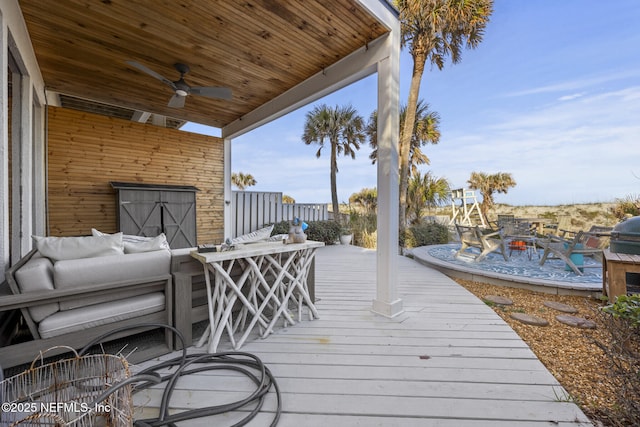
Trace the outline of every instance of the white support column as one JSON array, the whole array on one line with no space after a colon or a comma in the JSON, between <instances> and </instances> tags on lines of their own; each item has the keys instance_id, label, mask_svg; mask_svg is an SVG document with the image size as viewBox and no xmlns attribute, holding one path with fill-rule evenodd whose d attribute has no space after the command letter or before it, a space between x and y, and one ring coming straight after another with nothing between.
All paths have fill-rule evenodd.
<instances>
[{"instance_id":1,"label":"white support column","mask_svg":"<svg viewBox=\"0 0 640 427\"><path fill-rule=\"evenodd\" d=\"M4 281L5 277L4 273L9 266L10 259L9 200L9 189L8 160L10 147L8 133L8 83L7 79L8 59L8 32L7 23L4 14L0 10L0 71L0 111L0 282Z\"/></svg>"},{"instance_id":2,"label":"white support column","mask_svg":"<svg viewBox=\"0 0 640 427\"><path fill-rule=\"evenodd\" d=\"M32 243L31 236L33 233L33 193L35 184L33 178L33 93L31 81L28 75L22 75L20 80L22 88L20 92L21 98L20 108L21 107L19 132L20 156L20 197L19 206L20 216L19 255L16 260L27 254L31 249Z\"/></svg>"},{"instance_id":3,"label":"white support column","mask_svg":"<svg viewBox=\"0 0 640 427\"><path fill-rule=\"evenodd\" d=\"M233 238L232 233L232 206L231 171L232 160L231 157L232 152L231 145L231 139L225 137L224 142L224 215L224 238Z\"/></svg>"},{"instance_id":4,"label":"white support column","mask_svg":"<svg viewBox=\"0 0 640 427\"><path fill-rule=\"evenodd\" d=\"M47 151L45 129L44 125L45 121L45 108L41 100L34 96L33 109L33 160L32 173L34 182L33 187L34 200L33 211L33 234L41 236L47 235Z\"/></svg>"},{"instance_id":5,"label":"white support column","mask_svg":"<svg viewBox=\"0 0 640 427\"><path fill-rule=\"evenodd\" d=\"M10 216L11 220L10 229L10 256L12 265L21 258L22 208L22 184L23 186L21 171L23 166L22 145L22 137L21 128L24 111L22 107L22 81L20 72L15 67L16 58L11 54L9 58L12 82L11 113L10 117L11 125L11 133L9 143L9 148L11 151L11 209Z\"/></svg>"},{"instance_id":6,"label":"white support column","mask_svg":"<svg viewBox=\"0 0 640 427\"><path fill-rule=\"evenodd\" d=\"M34 192L37 188L33 181L34 155L34 139L44 135L44 120L35 120L34 99L46 100L44 84L22 14L18 0L1 0L0 5L0 136L0 281L4 280L4 273L10 262L16 262L31 245L30 235L36 228L39 220L43 226L44 218L34 218ZM9 149L16 155L12 159L13 186L12 231L9 227L9 182L8 167ZM11 51L11 62L16 62L17 69L13 71L13 105L9 105L8 92L8 71L10 64L9 51ZM9 139L9 108L13 108L12 113L12 138L20 143L13 144ZM16 75L20 75L21 79L15 79ZM43 166L39 164L34 167Z\"/></svg>"},{"instance_id":7,"label":"white support column","mask_svg":"<svg viewBox=\"0 0 640 427\"><path fill-rule=\"evenodd\" d=\"M389 33L385 43L389 56L378 63L378 151L377 174L378 205L377 224L377 283L376 298L373 302L372 312L388 317L395 317L403 312L403 304L397 293L397 269L399 222L399 180L398 157L399 121L399 76L400 30L399 24Z\"/></svg>"}]
</instances>

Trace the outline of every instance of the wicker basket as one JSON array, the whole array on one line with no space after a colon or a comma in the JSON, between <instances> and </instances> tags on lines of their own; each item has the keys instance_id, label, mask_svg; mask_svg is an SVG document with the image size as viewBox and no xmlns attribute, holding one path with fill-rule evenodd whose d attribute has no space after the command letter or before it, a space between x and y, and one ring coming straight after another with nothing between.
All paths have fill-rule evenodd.
<instances>
[{"instance_id":1,"label":"wicker basket","mask_svg":"<svg viewBox=\"0 0 640 427\"><path fill-rule=\"evenodd\" d=\"M107 426L118 427L131 426L133 422L133 404L131 394L131 384L117 385L130 377L130 371L126 359L120 356L105 354L86 355L80 356L74 351L75 356L50 363L37 365L43 358L43 354L33 362L28 370L0 382L0 400L2 407L0 414L0 426Z\"/></svg>"}]
</instances>

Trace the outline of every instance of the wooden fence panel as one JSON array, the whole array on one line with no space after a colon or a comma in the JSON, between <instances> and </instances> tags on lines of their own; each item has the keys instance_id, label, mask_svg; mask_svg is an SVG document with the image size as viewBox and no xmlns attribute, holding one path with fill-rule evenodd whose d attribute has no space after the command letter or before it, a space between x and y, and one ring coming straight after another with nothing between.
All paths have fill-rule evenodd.
<instances>
[{"instance_id":1,"label":"wooden fence panel","mask_svg":"<svg viewBox=\"0 0 640 427\"><path fill-rule=\"evenodd\" d=\"M279 222L285 220L292 220L296 217L306 221L328 220L328 210L326 204L286 204L282 203L282 193L274 192L234 191L232 199L232 229L233 237L239 236L261 228L268 224Z\"/></svg>"},{"instance_id":2,"label":"wooden fence panel","mask_svg":"<svg viewBox=\"0 0 640 427\"><path fill-rule=\"evenodd\" d=\"M328 219L328 212L327 205L323 204L282 204L282 216L284 220L291 220L296 217L300 218L306 221L316 221Z\"/></svg>"}]
</instances>

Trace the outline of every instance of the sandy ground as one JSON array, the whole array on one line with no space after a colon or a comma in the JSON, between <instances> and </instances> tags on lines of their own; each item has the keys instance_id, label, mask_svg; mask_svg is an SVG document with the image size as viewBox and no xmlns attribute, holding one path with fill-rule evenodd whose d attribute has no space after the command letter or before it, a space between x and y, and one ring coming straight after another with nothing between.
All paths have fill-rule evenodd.
<instances>
[{"instance_id":1,"label":"sandy ground","mask_svg":"<svg viewBox=\"0 0 640 427\"><path fill-rule=\"evenodd\" d=\"M590 204L582 204L551 206L524 206L496 205L489 219L496 220L498 214L512 214L516 217L526 217L524 218L537 217L550 218L558 222L569 230L576 231L589 229L592 225L607 226L613 226L619 222L611 213L610 209L614 206L614 203L594 203Z\"/></svg>"},{"instance_id":2,"label":"sandy ground","mask_svg":"<svg viewBox=\"0 0 640 427\"><path fill-rule=\"evenodd\" d=\"M496 204L489 214L488 221L497 221L498 215L513 215L517 218L548 218L554 223L560 224L560 228L573 231L588 230L592 225L607 226L613 226L619 222L611 213L611 209L616 203L591 203L589 204L557 205L558 206L514 206L502 204ZM434 213L438 215L446 215L451 216L452 212L451 206L440 208Z\"/></svg>"}]
</instances>

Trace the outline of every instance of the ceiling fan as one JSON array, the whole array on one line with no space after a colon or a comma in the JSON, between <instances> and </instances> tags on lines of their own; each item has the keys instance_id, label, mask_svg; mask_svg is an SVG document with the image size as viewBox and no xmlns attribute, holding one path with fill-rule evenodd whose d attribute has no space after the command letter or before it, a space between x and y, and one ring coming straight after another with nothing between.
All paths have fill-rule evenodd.
<instances>
[{"instance_id":1,"label":"ceiling fan","mask_svg":"<svg viewBox=\"0 0 640 427\"><path fill-rule=\"evenodd\" d=\"M174 93L168 104L169 107L178 108L183 108L185 101L187 95L197 95L210 98L225 99L231 99L232 95L231 89L226 87L212 87L190 86L184 80L184 75L188 73L190 69L188 65L181 63L174 64L174 68L180 73L180 78L176 81L172 81L143 65L135 61L125 61L130 65L151 76L161 81L172 89Z\"/></svg>"}]
</instances>

